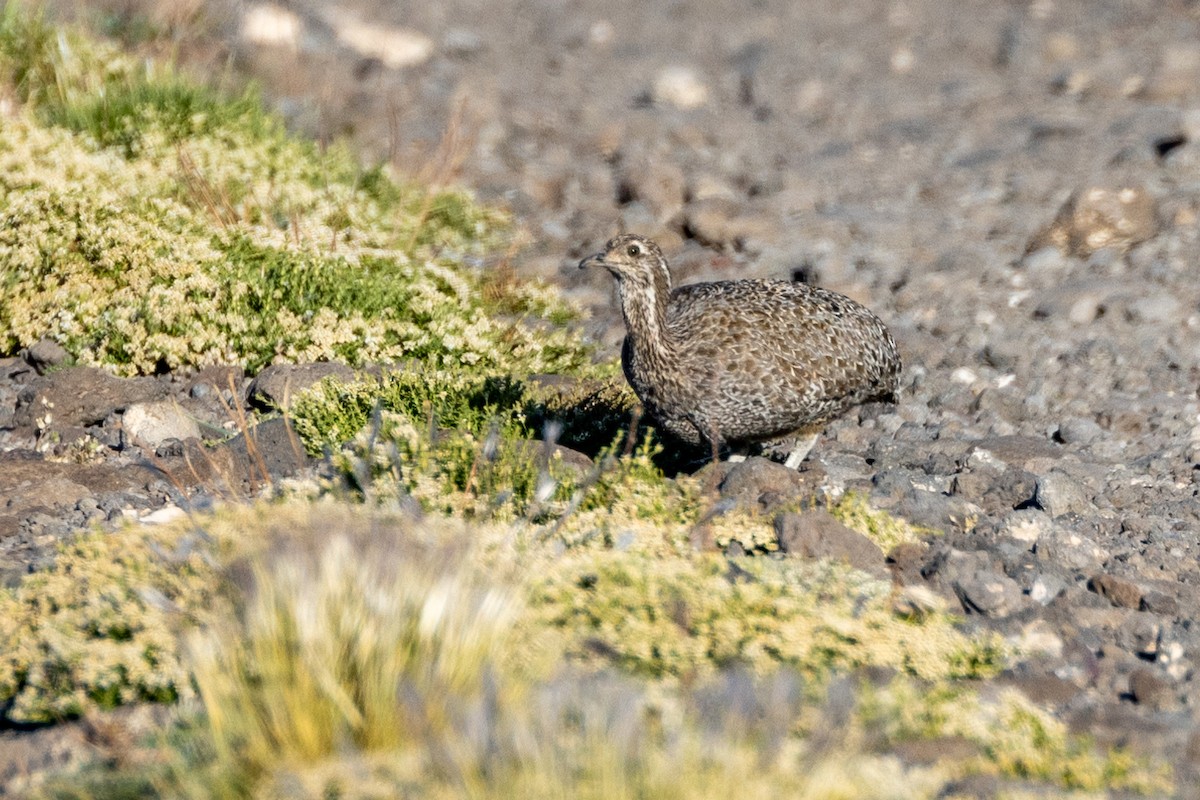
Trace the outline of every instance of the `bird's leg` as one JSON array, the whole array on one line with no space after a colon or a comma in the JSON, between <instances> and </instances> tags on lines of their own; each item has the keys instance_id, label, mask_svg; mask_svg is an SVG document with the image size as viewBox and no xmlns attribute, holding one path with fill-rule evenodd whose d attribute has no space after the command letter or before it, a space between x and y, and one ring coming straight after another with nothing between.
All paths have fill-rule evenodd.
<instances>
[{"instance_id":1,"label":"bird's leg","mask_svg":"<svg viewBox=\"0 0 1200 800\"><path fill-rule=\"evenodd\" d=\"M719 463L719 456L721 439L718 426L708 419L695 414L688 419L700 434L701 440L707 440L711 449L711 457L714 464Z\"/></svg>"},{"instance_id":2,"label":"bird's leg","mask_svg":"<svg viewBox=\"0 0 1200 800\"><path fill-rule=\"evenodd\" d=\"M737 463L744 462L748 455L744 452L734 452L729 455L727 461L731 463Z\"/></svg>"},{"instance_id":3,"label":"bird's leg","mask_svg":"<svg viewBox=\"0 0 1200 800\"><path fill-rule=\"evenodd\" d=\"M800 465L808 454L816 442L819 436L819 431L817 432L808 434L797 440L785 462L785 466L792 469L798 469Z\"/></svg>"}]
</instances>

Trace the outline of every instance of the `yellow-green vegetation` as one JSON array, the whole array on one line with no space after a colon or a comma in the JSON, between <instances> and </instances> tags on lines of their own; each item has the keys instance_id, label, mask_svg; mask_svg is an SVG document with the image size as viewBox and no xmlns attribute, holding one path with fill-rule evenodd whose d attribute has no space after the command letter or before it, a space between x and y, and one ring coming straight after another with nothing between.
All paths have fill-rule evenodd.
<instances>
[{"instance_id":1,"label":"yellow-green vegetation","mask_svg":"<svg viewBox=\"0 0 1200 800\"><path fill-rule=\"evenodd\" d=\"M936 535L939 531L915 525L907 521L870 506L865 497L853 492L849 492L828 508L832 516L847 526L863 533L877 543L885 553L901 543L918 541L924 537Z\"/></svg>"},{"instance_id":2,"label":"yellow-green vegetation","mask_svg":"<svg viewBox=\"0 0 1200 800\"><path fill-rule=\"evenodd\" d=\"M755 564L744 575L711 556L637 554L637 549L554 556L554 547L521 546L508 525L464 525L453 520L379 514L359 505L294 503L234 509L158 532L136 527L96 541L115 550L117 540L158 542L162 549L203 529L210 553L223 553L220 590L185 628L178 665L193 678L200 715L165 739L160 758L127 768L125 787L141 782L147 795L197 797L384 797L408 794L436 797L703 797L932 798L969 774L999 775L1068 790L1116 788L1153 795L1171 790L1167 771L1125 752L1100 752L1014 692L986 696L939 665L951 650L989 646L955 630L946 617L932 616L905 635L888 619L878 583L841 569ZM795 649L786 662L765 652L760 660L702 652L695 641L733 642L765 621L737 593L771 598L785 609L775 639ZM638 597L630 632L608 636L602 626L578 637L547 621L547 611L571 618L587 605L617 606L603 598L606 589L618 597ZM912 766L893 754L900 743L949 738L968 741L972 753ZM685 679L631 661L623 640L644 641L643 635L660 641L676 662L697 665ZM69 777L51 796L96 796L86 786L116 786L108 770ZM895 676L880 683L854 677L854 658L830 661L832 652L860 653L862 663L895 665ZM826 621L807 625L817 644L808 650L779 631L818 611ZM575 582L585 561L599 578L562 597L547 588ZM164 573L143 568L146 595ZM808 613L786 610L798 602L821 603ZM95 580L87 591L103 597L111 587ZM831 667L850 678L828 681ZM162 558L147 547L141 560ZM717 636L690 635L707 627Z\"/></svg>"},{"instance_id":3,"label":"yellow-green vegetation","mask_svg":"<svg viewBox=\"0 0 1200 800\"><path fill-rule=\"evenodd\" d=\"M103 365L121 373L143 373L186 365L241 363L254 370L276 360L303 361L338 359L353 364L411 358L437 364L519 372L556 372L586 364L587 352L562 326L576 311L546 287L534 283L486 280L480 261L511 233L505 216L453 191L434 193L398 182L386 168L363 169L343 147L323 149L292 136L250 95L230 100L186 82L170 72L65 31L52 30L9 3L0 18L0 74L21 106L0 124L0 352L9 352L49 335L81 363Z\"/></svg>"},{"instance_id":4,"label":"yellow-green vegetation","mask_svg":"<svg viewBox=\"0 0 1200 800\"><path fill-rule=\"evenodd\" d=\"M541 625L565 633L564 649L578 660L617 664L627 672L657 678L669 676L690 680L722 668L744 667L760 674L785 666L821 683L832 673L867 666L887 667L921 678L972 678L993 675L1003 662L1003 646L991 637L966 638L941 613L916 621L903 618L892 609L890 584L838 565L745 558L733 564L717 555L655 560L636 552L606 552L562 559L534 587L531 600Z\"/></svg>"},{"instance_id":5,"label":"yellow-green vegetation","mask_svg":"<svg viewBox=\"0 0 1200 800\"><path fill-rule=\"evenodd\" d=\"M176 629L193 623L218 591L209 545L201 543L200 534L185 529L151 530L110 534L91 533L62 546L53 568L32 573L13 590L0 591L0 705L7 720L20 723L53 721L77 716L90 709L147 700L169 702L191 692L187 673L177 659Z\"/></svg>"}]
</instances>

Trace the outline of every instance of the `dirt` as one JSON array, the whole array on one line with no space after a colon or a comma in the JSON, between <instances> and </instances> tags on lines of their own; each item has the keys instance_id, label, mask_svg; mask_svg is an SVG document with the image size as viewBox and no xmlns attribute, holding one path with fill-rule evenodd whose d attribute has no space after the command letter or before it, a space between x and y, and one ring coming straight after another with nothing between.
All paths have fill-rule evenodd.
<instances>
[{"instance_id":1,"label":"dirt","mask_svg":"<svg viewBox=\"0 0 1200 800\"><path fill-rule=\"evenodd\" d=\"M1099 741L1165 757L1177 768L1182 796L1194 797L1200 757L1200 690L1195 673L1200 646L1200 280L1200 7L1185 0L1037 0L1027 3L942 0L800 4L777 0L668 3L484 0L413 4L298 0L265 15L257 5L123 1L59 5L92 20L151 19L190 70L233 82L253 76L295 129L326 139L347 135L370 157L385 157L421 179L460 183L512 209L531 236L510 261L519 274L551 278L592 311L586 334L614 353L623 333L608 274L576 270L577 261L622 228L658 238L680 282L727 277L795 277L849 294L888 321L906 362L902 404L855 414L830 426L805 465L812 484L868 491L873 504L947 533L928 546L891 554L898 581L928 584L961 606L969 624L995 628L1026 649L1004 677ZM0 376L5 455L0 470L25 469L38 437L33 370L22 362L6 362ZM39 509L41 529L0 508L6 572L37 561L10 538L81 524L78 501ZM121 404L69 424L110 447ZM145 497L112 501L117 512L168 503L131 475L128 491ZM185 376L167 377L163 395L186 397Z\"/></svg>"}]
</instances>

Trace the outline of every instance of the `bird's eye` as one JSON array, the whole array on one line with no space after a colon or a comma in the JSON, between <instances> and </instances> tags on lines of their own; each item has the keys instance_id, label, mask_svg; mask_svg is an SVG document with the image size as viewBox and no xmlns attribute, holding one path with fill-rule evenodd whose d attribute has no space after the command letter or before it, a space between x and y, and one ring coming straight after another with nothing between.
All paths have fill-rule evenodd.
<instances>
[{"instance_id":1,"label":"bird's eye","mask_svg":"<svg viewBox=\"0 0 1200 800\"><path fill-rule=\"evenodd\" d=\"M640 256L642 252L640 246L636 244L630 244L627 249L627 254L632 257Z\"/></svg>"}]
</instances>

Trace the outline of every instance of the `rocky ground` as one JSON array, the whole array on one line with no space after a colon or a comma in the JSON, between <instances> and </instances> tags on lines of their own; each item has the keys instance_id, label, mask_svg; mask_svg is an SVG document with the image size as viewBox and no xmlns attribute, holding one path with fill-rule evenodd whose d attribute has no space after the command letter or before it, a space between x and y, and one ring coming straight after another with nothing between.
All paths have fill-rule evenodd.
<instances>
[{"instance_id":1,"label":"rocky ground","mask_svg":"<svg viewBox=\"0 0 1200 800\"><path fill-rule=\"evenodd\" d=\"M1165 756L1176 765L1185 797L1200 774L1200 627L1200 403L1200 10L1187 0L1005 3L947 0L800 5L779 0L693 4L500 0L415 4L297 0L286 7L123 1L60 5L116 29L132 19L149 19L193 70L255 77L295 127L326 138L347 134L370 156L384 156L423 179L458 181L512 208L532 237L510 260L520 274L553 279L593 311L586 334L615 350L622 333L608 274L579 272L574 265L619 229L651 234L665 247L680 281L737 276L792 276L849 294L874 309L893 329L906 363L903 402L831 424L804 467L805 486L868 491L873 504L947 533L928 547L890 554L898 581L927 584L960 604L970 620L1010 636L1027 654L1003 677L1099 740ZM96 519L173 507L192 486L239 494L302 461L281 427L248 449L243 438L203 456L181 441L232 429L256 390L237 369L123 381L84 369L48 370L60 356L46 346L0 362L0 570L8 581L44 558L52 541ZM752 460L726 491L758 496L780 489L778 471ZM74 464L89 451L107 458Z\"/></svg>"}]
</instances>

